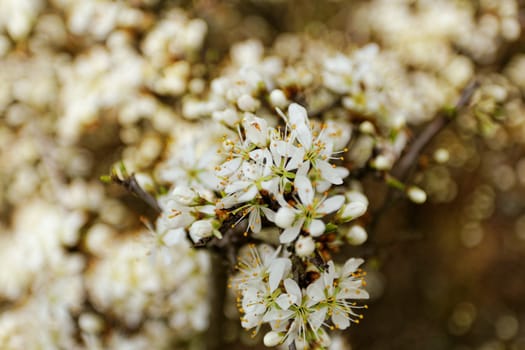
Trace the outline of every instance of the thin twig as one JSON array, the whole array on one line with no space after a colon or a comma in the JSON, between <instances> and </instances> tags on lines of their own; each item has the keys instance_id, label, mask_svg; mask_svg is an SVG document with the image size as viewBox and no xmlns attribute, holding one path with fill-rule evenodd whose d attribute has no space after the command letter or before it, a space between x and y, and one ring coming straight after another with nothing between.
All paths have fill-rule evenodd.
<instances>
[{"instance_id":1,"label":"thin twig","mask_svg":"<svg viewBox=\"0 0 525 350\"><path fill-rule=\"evenodd\" d=\"M134 195L139 198L143 201L154 210L159 215L162 211L155 198L150 194L143 190L136 179L135 174L132 174L122 179L115 174L111 174L111 181L121 186Z\"/></svg>"},{"instance_id":2,"label":"thin twig","mask_svg":"<svg viewBox=\"0 0 525 350\"><path fill-rule=\"evenodd\" d=\"M435 136L453 120L463 108L469 104L471 99L479 84L475 79L466 86L456 104L453 108L446 113L442 113L424 128L422 132L418 135L412 144L408 146L408 150L404 155L397 163L389 175L394 179L404 183L415 165L420 154ZM390 186L380 206L374 213L374 219L370 224L368 229L371 233L375 231L382 217L394 201L393 196L397 192Z\"/></svg>"},{"instance_id":3,"label":"thin twig","mask_svg":"<svg viewBox=\"0 0 525 350\"><path fill-rule=\"evenodd\" d=\"M458 101L453 109L444 114L443 113L426 126L409 147L408 150L396 165L391 174L399 180L404 181L410 172L421 152L436 135L457 115L460 110L470 103L472 97L479 85L478 81L472 80L463 91Z\"/></svg>"}]
</instances>

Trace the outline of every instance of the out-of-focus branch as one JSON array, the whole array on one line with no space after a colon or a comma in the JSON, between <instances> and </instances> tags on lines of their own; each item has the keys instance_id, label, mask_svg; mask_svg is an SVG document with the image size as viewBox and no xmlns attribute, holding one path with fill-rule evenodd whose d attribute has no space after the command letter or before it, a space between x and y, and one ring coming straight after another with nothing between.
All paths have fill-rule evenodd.
<instances>
[{"instance_id":1,"label":"out-of-focus branch","mask_svg":"<svg viewBox=\"0 0 525 350\"><path fill-rule=\"evenodd\" d=\"M420 154L436 135L442 130L456 117L460 110L469 104L471 99L479 84L475 79L466 86L457 102L455 106L447 111L442 113L425 127L416 137L412 144L408 146L408 150L396 164L389 176L394 180L398 182L405 182L416 163ZM385 213L394 201L394 197L395 190L390 186L382 202L374 214L374 219L368 228L370 232L374 232ZM377 248L377 244L373 249Z\"/></svg>"},{"instance_id":2,"label":"out-of-focus branch","mask_svg":"<svg viewBox=\"0 0 525 350\"><path fill-rule=\"evenodd\" d=\"M421 133L416 138L413 143L409 146L408 150L393 169L391 173L394 177L402 181L404 181L417 161L417 159L423 150L428 144L444 127L450 123L462 108L469 104L471 99L479 84L476 80L472 80L463 91L458 101L454 107L446 112L441 114L425 127Z\"/></svg>"},{"instance_id":3,"label":"out-of-focus branch","mask_svg":"<svg viewBox=\"0 0 525 350\"><path fill-rule=\"evenodd\" d=\"M227 282L228 276L223 255L216 252L211 252L211 272L210 276L212 288L209 288L210 313L209 322L210 320L206 342L206 348L209 350L220 350L224 348L224 327L226 320L224 312L224 308L226 297Z\"/></svg>"},{"instance_id":4,"label":"out-of-focus branch","mask_svg":"<svg viewBox=\"0 0 525 350\"><path fill-rule=\"evenodd\" d=\"M121 178L113 171L109 178L110 181L119 185L125 189L129 192L142 200L156 212L156 214L160 214L162 210L153 196L145 191L140 185L136 179L135 174L127 175Z\"/></svg>"}]
</instances>

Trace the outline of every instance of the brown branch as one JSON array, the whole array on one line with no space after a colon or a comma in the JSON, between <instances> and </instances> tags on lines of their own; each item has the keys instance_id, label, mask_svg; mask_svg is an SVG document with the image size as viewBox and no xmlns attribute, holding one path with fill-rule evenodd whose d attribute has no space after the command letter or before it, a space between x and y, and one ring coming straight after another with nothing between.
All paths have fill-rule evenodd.
<instances>
[{"instance_id":1,"label":"brown branch","mask_svg":"<svg viewBox=\"0 0 525 350\"><path fill-rule=\"evenodd\" d=\"M156 214L160 214L162 210L153 196L145 191L139 184L136 179L135 174L132 174L122 179L115 173L111 173L111 181L119 185L140 199L144 202L156 212Z\"/></svg>"},{"instance_id":2,"label":"brown branch","mask_svg":"<svg viewBox=\"0 0 525 350\"><path fill-rule=\"evenodd\" d=\"M417 159L423 150L440 131L453 120L460 110L470 103L470 101L479 84L476 80L472 80L467 86L462 93L454 108L440 115L427 125L410 146L405 154L397 163L391 174L400 181L405 181L412 168L415 164Z\"/></svg>"},{"instance_id":3,"label":"brown branch","mask_svg":"<svg viewBox=\"0 0 525 350\"><path fill-rule=\"evenodd\" d=\"M228 275L227 273L227 269L224 263L224 256L215 252L210 253L211 259L211 271L210 278L211 288L209 288L209 299L210 303L209 316L209 324L206 341L208 350L219 350L224 349L224 334L226 319L224 308L226 302L227 284Z\"/></svg>"},{"instance_id":4,"label":"brown branch","mask_svg":"<svg viewBox=\"0 0 525 350\"><path fill-rule=\"evenodd\" d=\"M457 102L455 106L446 112L442 113L426 126L420 134L419 133L413 143L409 145L408 150L396 164L391 173L386 175L398 181L405 182L416 163L418 158L421 153L435 136L442 130L457 116L461 109L468 105L479 84L475 79L466 86ZM392 187L389 187L387 192L384 196L382 202L374 213L374 218L370 223L368 228L369 232L374 232L377 228L381 218L394 201L393 197L395 192Z\"/></svg>"}]
</instances>

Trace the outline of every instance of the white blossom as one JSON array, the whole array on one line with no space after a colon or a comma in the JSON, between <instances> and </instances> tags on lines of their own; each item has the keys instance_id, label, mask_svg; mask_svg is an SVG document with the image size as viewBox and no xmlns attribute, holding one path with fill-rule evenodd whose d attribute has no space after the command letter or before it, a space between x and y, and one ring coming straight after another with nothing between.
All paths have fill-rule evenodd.
<instances>
[{"instance_id":1,"label":"white blossom","mask_svg":"<svg viewBox=\"0 0 525 350\"><path fill-rule=\"evenodd\" d=\"M321 219L325 216L340 209L344 202L344 196L340 195L333 196L328 198L315 196L315 191L312 186L311 181L305 176L300 175L295 178L294 184L299 198L294 207L289 206L284 200L280 199L280 204L284 207L289 209L287 213L291 210L295 212L295 217L290 226L286 227L280 237L281 243L289 243L295 240L299 234L301 230L308 232L313 236L320 236L324 231L325 225Z\"/></svg>"}]
</instances>

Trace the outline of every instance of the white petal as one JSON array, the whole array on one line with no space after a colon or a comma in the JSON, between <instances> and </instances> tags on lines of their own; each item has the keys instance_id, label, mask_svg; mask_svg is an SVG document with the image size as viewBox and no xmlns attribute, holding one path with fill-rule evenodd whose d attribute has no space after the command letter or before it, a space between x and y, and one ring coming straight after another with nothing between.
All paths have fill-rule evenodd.
<instances>
[{"instance_id":1,"label":"white petal","mask_svg":"<svg viewBox=\"0 0 525 350\"><path fill-rule=\"evenodd\" d=\"M358 281L345 281L340 284L340 290L337 295L337 299L353 299L358 300L365 299L369 299L369 295L367 291L361 288L361 281L357 280Z\"/></svg>"},{"instance_id":2,"label":"white petal","mask_svg":"<svg viewBox=\"0 0 525 350\"><path fill-rule=\"evenodd\" d=\"M289 319L294 313L293 311L289 310L282 310L275 308L271 308L273 309L268 310L266 314L264 315L262 320L265 322L269 322L278 320L282 320Z\"/></svg>"},{"instance_id":3,"label":"white petal","mask_svg":"<svg viewBox=\"0 0 525 350\"><path fill-rule=\"evenodd\" d=\"M276 195L278 192L279 182L279 178L277 177L273 177L271 180L263 182L261 185L261 188L267 191L271 194Z\"/></svg>"},{"instance_id":4,"label":"white petal","mask_svg":"<svg viewBox=\"0 0 525 350\"><path fill-rule=\"evenodd\" d=\"M260 209L263 213L264 215L269 221L274 222L275 220L276 213L270 209L266 207L261 207Z\"/></svg>"},{"instance_id":5,"label":"white petal","mask_svg":"<svg viewBox=\"0 0 525 350\"><path fill-rule=\"evenodd\" d=\"M251 185L246 191L241 191L240 195L238 195L238 203L242 203L245 202L250 201L255 198L255 197L258 193L258 190L255 185Z\"/></svg>"},{"instance_id":6,"label":"white petal","mask_svg":"<svg viewBox=\"0 0 525 350\"><path fill-rule=\"evenodd\" d=\"M338 185L342 184L343 182L341 174L337 170L333 168L331 164L326 161L319 159L315 161L315 167L320 171L322 178L328 181L333 184Z\"/></svg>"},{"instance_id":7,"label":"white petal","mask_svg":"<svg viewBox=\"0 0 525 350\"><path fill-rule=\"evenodd\" d=\"M293 304L294 304L295 299L290 295L286 293L285 294L281 294L275 301L280 308L284 310L286 310Z\"/></svg>"},{"instance_id":8,"label":"white petal","mask_svg":"<svg viewBox=\"0 0 525 350\"><path fill-rule=\"evenodd\" d=\"M218 177L219 176L228 176L235 172L241 165L243 159L239 158L234 158L222 164L217 172Z\"/></svg>"},{"instance_id":9,"label":"white petal","mask_svg":"<svg viewBox=\"0 0 525 350\"><path fill-rule=\"evenodd\" d=\"M269 267L270 265L278 255L281 249L280 245L277 249L275 249L271 246L267 244L262 244L258 246L257 250L261 258L263 265L264 266Z\"/></svg>"},{"instance_id":10,"label":"white petal","mask_svg":"<svg viewBox=\"0 0 525 350\"><path fill-rule=\"evenodd\" d=\"M294 183L295 188L303 205L308 205L312 204L315 192L309 179L305 176L296 176Z\"/></svg>"},{"instance_id":11,"label":"white petal","mask_svg":"<svg viewBox=\"0 0 525 350\"><path fill-rule=\"evenodd\" d=\"M248 223L251 231L255 233L259 233L261 229L261 219L259 209L255 208L251 210L249 217Z\"/></svg>"},{"instance_id":12,"label":"white petal","mask_svg":"<svg viewBox=\"0 0 525 350\"><path fill-rule=\"evenodd\" d=\"M173 190L171 194L173 195L175 201L181 204L185 205L189 205L193 201L196 196L196 194L190 187L183 185L179 185L181 186L178 186Z\"/></svg>"},{"instance_id":13,"label":"white petal","mask_svg":"<svg viewBox=\"0 0 525 350\"><path fill-rule=\"evenodd\" d=\"M296 124L308 124L308 118L306 109L300 105L296 103L292 103L291 105L290 103L288 110L288 114L289 120L292 125Z\"/></svg>"},{"instance_id":14,"label":"white petal","mask_svg":"<svg viewBox=\"0 0 525 350\"><path fill-rule=\"evenodd\" d=\"M329 181L322 180L318 180L316 183L316 191L319 193L323 193L329 190L332 185Z\"/></svg>"},{"instance_id":15,"label":"white petal","mask_svg":"<svg viewBox=\"0 0 525 350\"><path fill-rule=\"evenodd\" d=\"M316 331L320 328L324 321L326 317L327 309L329 308L325 307L324 307L320 309L313 312L312 312L308 318L308 320L313 330Z\"/></svg>"},{"instance_id":16,"label":"white petal","mask_svg":"<svg viewBox=\"0 0 525 350\"><path fill-rule=\"evenodd\" d=\"M319 213L323 214L327 214L331 213L340 209L343 204L346 198L342 195L337 195L326 199L318 206L317 211Z\"/></svg>"},{"instance_id":17,"label":"white petal","mask_svg":"<svg viewBox=\"0 0 525 350\"><path fill-rule=\"evenodd\" d=\"M273 292L278 286L285 275L288 274L291 269L291 261L286 258L278 258L271 262L269 268L269 282L270 292Z\"/></svg>"},{"instance_id":18,"label":"white petal","mask_svg":"<svg viewBox=\"0 0 525 350\"><path fill-rule=\"evenodd\" d=\"M286 290L288 294L292 295L294 299L294 303L297 305L301 305L302 299L302 292L300 288L296 282L292 279L289 278L284 281L284 285Z\"/></svg>"},{"instance_id":19,"label":"white petal","mask_svg":"<svg viewBox=\"0 0 525 350\"><path fill-rule=\"evenodd\" d=\"M289 121L293 130L293 133L297 138L302 146L307 150L311 148L312 142L312 135L310 127L306 109L303 107L293 102L288 109Z\"/></svg>"},{"instance_id":20,"label":"white petal","mask_svg":"<svg viewBox=\"0 0 525 350\"><path fill-rule=\"evenodd\" d=\"M294 146L290 146L291 151L290 149L289 156L291 157L287 164L286 163L285 169L289 171L292 170L297 169L304 161L304 155L305 153L304 148L299 148Z\"/></svg>"},{"instance_id":21,"label":"white petal","mask_svg":"<svg viewBox=\"0 0 525 350\"><path fill-rule=\"evenodd\" d=\"M242 327L246 329L250 329L255 327L259 324L261 320L260 317L256 316L252 314L245 314L244 317L241 318L241 323Z\"/></svg>"},{"instance_id":22,"label":"white petal","mask_svg":"<svg viewBox=\"0 0 525 350\"><path fill-rule=\"evenodd\" d=\"M289 243L295 240L299 234L300 231L304 222L304 217L303 219L297 220L297 222L291 227L286 229L281 233L280 238L280 243L284 244Z\"/></svg>"},{"instance_id":23,"label":"white petal","mask_svg":"<svg viewBox=\"0 0 525 350\"><path fill-rule=\"evenodd\" d=\"M308 306L312 306L320 302L321 301L326 299L324 292L324 289L323 280L319 278L314 282L308 286L306 292L309 299L308 304Z\"/></svg>"},{"instance_id":24,"label":"white petal","mask_svg":"<svg viewBox=\"0 0 525 350\"><path fill-rule=\"evenodd\" d=\"M246 138L251 142L256 145L261 146L265 146L267 142L267 123L265 119L259 118L252 114L246 113L243 119L243 126L246 132Z\"/></svg>"},{"instance_id":25,"label":"white petal","mask_svg":"<svg viewBox=\"0 0 525 350\"><path fill-rule=\"evenodd\" d=\"M218 201L217 204L216 203L218 209L226 209L230 208L235 205L239 203L238 198L236 195L232 195L225 197Z\"/></svg>"},{"instance_id":26,"label":"white petal","mask_svg":"<svg viewBox=\"0 0 525 350\"><path fill-rule=\"evenodd\" d=\"M337 173L339 177L343 179L347 177L349 174L350 173L348 169L347 168L338 166L339 167L335 167L334 169Z\"/></svg>"},{"instance_id":27,"label":"white petal","mask_svg":"<svg viewBox=\"0 0 525 350\"><path fill-rule=\"evenodd\" d=\"M264 300L260 296L261 291L257 288L252 288L247 289L244 296L242 301L242 305L243 309L246 314L260 314L265 311L265 307Z\"/></svg>"},{"instance_id":28,"label":"white petal","mask_svg":"<svg viewBox=\"0 0 525 350\"><path fill-rule=\"evenodd\" d=\"M170 230L165 234L163 238L163 242L168 246L171 246L183 241L184 241L186 234L185 229L183 228L178 228L176 229Z\"/></svg>"},{"instance_id":29,"label":"white petal","mask_svg":"<svg viewBox=\"0 0 525 350\"><path fill-rule=\"evenodd\" d=\"M206 205L202 206L199 206L198 209L199 212L202 213L210 215L215 215L215 211L216 207L213 205Z\"/></svg>"},{"instance_id":30,"label":"white petal","mask_svg":"<svg viewBox=\"0 0 525 350\"><path fill-rule=\"evenodd\" d=\"M249 157L253 160L259 163L264 164L271 164L271 160L272 161L270 152L266 149L255 149L249 153Z\"/></svg>"},{"instance_id":31,"label":"white petal","mask_svg":"<svg viewBox=\"0 0 525 350\"><path fill-rule=\"evenodd\" d=\"M300 164L296 173L296 176L305 176L307 175L310 168L310 162L302 162L304 163Z\"/></svg>"},{"instance_id":32,"label":"white petal","mask_svg":"<svg viewBox=\"0 0 525 350\"><path fill-rule=\"evenodd\" d=\"M364 260L360 258L350 258L345 263L341 272L341 276L342 278L347 277L357 270L357 269L360 265L364 263Z\"/></svg>"},{"instance_id":33,"label":"white petal","mask_svg":"<svg viewBox=\"0 0 525 350\"><path fill-rule=\"evenodd\" d=\"M273 151L271 152L275 152L279 157L280 158L285 157L289 157L288 143L282 140L279 140L274 143Z\"/></svg>"},{"instance_id":34,"label":"white petal","mask_svg":"<svg viewBox=\"0 0 525 350\"><path fill-rule=\"evenodd\" d=\"M244 189L250 186L253 183L250 181L234 181L226 186L224 190L225 190L226 193L230 194Z\"/></svg>"},{"instance_id":35,"label":"white petal","mask_svg":"<svg viewBox=\"0 0 525 350\"><path fill-rule=\"evenodd\" d=\"M323 234L325 230L325 225L323 221L321 220L316 219L312 220L308 228L308 232L309 232L311 236L317 237Z\"/></svg>"},{"instance_id":36,"label":"white petal","mask_svg":"<svg viewBox=\"0 0 525 350\"><path fill-rule=\"evenodd\" d=\"M201 171L197 176L200 183L201 184L209 189L213 190L217 190L219 187L220 181L218 177L216 176L214 172L210 171Z\"/></svg>"},{"instance_id":37,"label":"white petal","mask_svg":"<svg viewBox=\"0 0 525 350\"><path fill-rule=\"evenodd\" d=\"M328 266L327 270L325 272L322 277L324 282L325 287L326 286L329 293L333 290L333 282L336 276L335 264L334 264L333 260L329 260L327 264Z\"/></svg>"},{"instance_id":38,"label":"white petal","mask_svg":"<svg viewBox=\"0 0 525 350\"><path fill-rule=\"evenodd\" d=\"M350 322L347 315L342 312L338 310L334 310L332 316L332 321L337 328L342 330L348 328L350 324Z\"/></svg>"}]
</instances>

